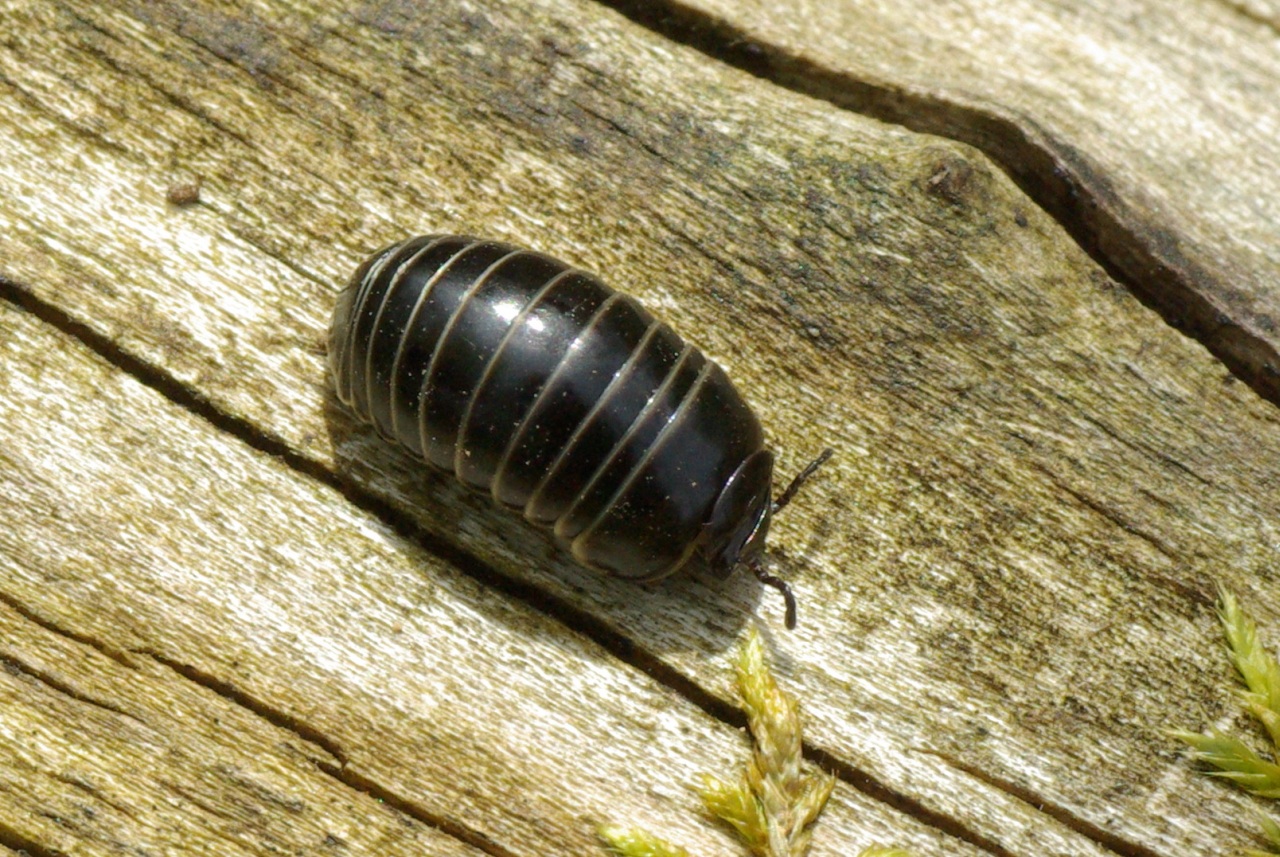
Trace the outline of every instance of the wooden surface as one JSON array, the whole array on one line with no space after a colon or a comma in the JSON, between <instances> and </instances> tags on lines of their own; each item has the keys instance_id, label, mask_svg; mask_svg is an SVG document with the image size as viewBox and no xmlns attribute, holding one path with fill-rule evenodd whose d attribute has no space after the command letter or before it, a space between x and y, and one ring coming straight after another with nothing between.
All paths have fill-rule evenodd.
<instances>
[{"instance_id":1,"label":"wooden surface","mask_svg":"<svg viewBox=\"0 0 1280 857\"><path fill-rule=\"evenodd\" d=\"M811 756L839 774L837 795L814 838L814 854L848 854L875 840L930 854L1210 855L1254 842L1247 800L1193 772L1161 729L1231 724L1234 710L1210 606L1218 581L1238 590L1268 631L1280 634L1275 562L1280 538L1280 418L1269 403L1108 276L1056 220L974 148L867 119L746 74L598 5L560 0L528 7L455 4L122 3L5 3L0 64L0 433L0 659L0 847L33 853L599 854L599 823L644 824L704 854L739 854L728 835L700 817L689 784L700 771L725 772L743 755L726 657L754 613L767 630L783 682L803 699ZM786 473L830 443L839 456L776 525L772 553L801 595L801 628L785 633L776 599L745 578L723 585L684 576L647 590L574 568L543 536L381 443L333 404L324 375L323 340L335 293L363 255L385 241L426 230L466 231L519 241L606 274L719 359L761 413ZM169 187L200 177L199 203L166 203Z\"/></svg>"},{"instance_id":2,"label":"wooden surface","mask_svg":"<svg viewBox=\"0 0 1280 857\"><path fill-rule=\"evenodd\" d=\"M1270 1L1085 0L1065 4L1037 0L972 0L944 3L880 3L819 0L677 0L670 5L621 0L633 16L773 80L861 113L973 144L989 155L1098 260L1163 314L1167 321L1196 337L1271 400L1280 404L1280 304L1275 279L1280 266L1280 146L1279 52L1280 4Z\"/></svg>"}]
</instances>

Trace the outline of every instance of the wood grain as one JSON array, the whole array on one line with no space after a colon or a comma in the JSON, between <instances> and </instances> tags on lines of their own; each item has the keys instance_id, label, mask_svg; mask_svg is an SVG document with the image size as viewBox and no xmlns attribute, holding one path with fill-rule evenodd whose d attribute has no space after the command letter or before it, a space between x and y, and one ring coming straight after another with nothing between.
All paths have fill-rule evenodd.
<instances>
[{"instance_id":1,"label":"wood grain","mask_svg":"<svg viewBox=\"0 0 1280 857\"><path fill-rule=\"evenodd\" d=\"M1280 429L1275 409L1111 280L1058 225L973 148L870 121L736 72L591 4L559 0L536 6L303 5L10 3L16 25L1 47L0 293L8 302L3 373L9 387L45 384L10 406L0 491L7 517L28 522L2 543L6 604L57 629L117 650L158 652L197 692L253 686L229 701L337 743L350 770L417 822L435 821L487 853L598 853L591 829L609 807L711 853L734 853L692 810L686 779L736 757L725 654L753 612L769 624L784 681L802 692L814 754L841 774L843 796L816 848L846 853L871 839L998 854L1209 854L1254 841L1244 800L1192 772L1160 729L1222 722L1233 710L1210 607L1217 581L1239 590L1265 624L1275 622ZM405 234L436 229L476 232L531 245L586 266L639 297L721 361L760 410L786 472L829 443L839 456L777 524L773 555L801 593L801 629L786 635L777 604L744 579L724 586L684 576L647 590L573 568L545 537L383 444L334 406L326 388L322 343L334 295L365 252ZM550 742L530 758L530 739L477 726L476 708ZM180 209L164 201L170 185L201 177L201 202ZM64 367L81 342L97 374ZM73 572L74 586L40 584Z\"/></svg>"},{"instance_id":2,"label":"wood grain","mask_svg":"<svg viewBox=\"0 0 1280 857\"><path fill-rule=\"evenodd\" d=\"M8 526L0 535L0 666L0 815L7 839L40 843L40 853L131 853L180 847L183 853L600 854L596 830L600 824L644 824L707 854L732 853L725 834L701 818L691 786L701 772L731 773L747 756L742 735L559 623L490 590L412 544L335 492L175 405L30 315L1 304L0 467ZM903 836L925 849L978 853L842 784L814 853L844 853L842 843Z\"/></svg>"},{"instance_id":3,"label":"wood grain","mask_svg":"<svg viewBox=\"0 0 1280 857\"><path fill-rule=\"evenodd\" d=\"M1280 10L1274 3L1154 0L1062 4L1046 0L892 3L804 0L780 4L748 0L685 0L667 5L619 1L629 14L788 87L879 118L970 143L984 151L1069 229L1077 241L1174 324L1202 342L1271 400L1280 403L1280 155L1274 142L1280 129L1280 58L1275 49Z\"/></svg>"}]
</instances>

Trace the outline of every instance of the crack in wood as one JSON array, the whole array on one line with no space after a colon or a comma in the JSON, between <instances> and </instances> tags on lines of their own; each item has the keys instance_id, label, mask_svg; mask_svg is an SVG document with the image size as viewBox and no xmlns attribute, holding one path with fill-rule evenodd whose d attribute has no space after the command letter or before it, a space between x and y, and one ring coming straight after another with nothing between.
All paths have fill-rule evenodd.
<instances>
[{"instance_id":1,"label":"crack in wood","mask_svg":"<svg viewBox=\"0 0 1280 857\"><path fill-rule=\"evenodd\" d=\"M1216 487L1217 483L1203 476L1184 463L1170 456L1163 454L1146 444L1136 442L1118 432L1109 425L1080 407L1071 398L1055 393L1055 397L1059 402L1071 408L1080 420L1089 424L1106 437L1144 457L1168 467L1178 470L1206 487ZM1129 374L1133 374L1129 367L1125 367ZM1146 384L1149 390L1151 385Z\"/></svg>"},{"instance_id":2,"label":"crack in wood","mask_svg":"<svg viewBox=\"0 0 1280 857\"><path fill-rule=\"evenodd\" d=\"M1271 13L1257 9L1246 0L1219 0L1222 4L1236 14L1251 22L1267 27L1276 35L1280 35L1280 12Z\"/></svg>"},{"instance_id":3,"label":"crack in wood","mask_svg":"<svg viewBox=\"0 0 1280 857\"><path fill-rule=\"evenodd\" d=\"M495 857L517 857L517 853L504 847L479 830L430 811L349 767L349 758L338 742L296 717L271 706L231 684L193 666L182 663L152 650L139 649L134 654L145 655L193 683L250 712L276 727L322 749L333 761L311 757L312 763L320 770L345 786L368 796L416 820ZM196 802L196 797L185 790L179 790L185 798Z\"/></svg>"},{"instance_id":4,"label":"crack in wood","mask_svg":"<svg viewBox=\"0 0 1280 857\"><path fill-rule=\"evenodd\" d=\"M0 655L0 667L12 675L23 676L40 683L52 690L71 699L112 713L129 719L146 726L146 721L131 713L80 691L43 670L38 669L11 655Z\"/></svg>"},{"instance_id":5,"label":"crack in wood","mask_svg":"<svg viewBox=\"0 0 1280 857\"><path fill-rule=\"evenodd\" d=\"M760 42L732 24L669 0L596 0L650 31L788 90L827 102L838 108L924 133L956 140L981 150L1050 216L1054 218L1086 254L1170 326L1202 344L1234 374L1272 404L1280 405L1280 355L1270 343L1208 300L1195 286L1218 279L1178 249L1176 239L1125 221L1127 208L1083 154L1024 115L1006 115L997 105L985 110L859 79L847 73L826 68L778 46Z\"/></svg>"},{"instance_id":6,"label":"crack in wood","mask_svg":"<svg viewBox=\"0 0 1280 857\"><path fill-rule=\"evenodd\" d=\"M893 808L906 815L953 838L964 842L998 857L1018 857L1015 853L1006 848L997 841L979 832L951 817L931 809L922 802L894 790L878 779L820 749L813 748L806 742L804 750L805 759L833 774L841 781L862 793Z\"/></svg>"},{"instance_id":7,"label":"crack in wood","mask_svg":"<svg viewBox=\"0 0 1280 857\"><path fill-rule=\"evenodd\" d=\"M68 857L67 852L54 848L47 848L20 834L0 820L0 846L4 846L22 857Z\"/></svg>"},{"instance_id":8,"label":"crack in wood","mask_svg":"<svg viewBox=\"0 0 1280 857\"><path fill-rule=\"evenodd\" d=\"M133 654L145 656L166 667L189 681L246 710L277 727L317 746L337 762L337 770L347 765L347 755L337 743L322 732L307 725L292 715L274 708L239 689L233 684L195 667L181 662L152 649L141 648L133 650ZM323 759L311 759L317 764L324 764Z\"/></svg>"},{"instance_id":9,"label":"crack in wood","mask_svg":"<svg viewBox=\"0 0 1280 857\"><path fill-rule=\"evenodd\" d=\"M58 636L93 649L113 661L130 670L136 669L136 665L131 660L128 653L108 645L97 639L65 629L42 617L0 589L0 601L26 620Z\"/></svg>"},{"instance_id":10,"label":"crack in wood","mask_svg":"<svg viewBox=\"0 0 1280 857\"><path fill-rule=\"evenodd\" d=\"M54 779L91 796L93 800L111 808L125 817L136 820L137 816L129 805L112 799L103 791L84 778L60 772L53 772L49 775Z\"/></svg>"},{"instance_id":11,"label":"crack in wood","mask_svg":"<svg viewBox=\"0 0 1280 857\"><path fill-rule=\"evenodd\" d=\"M937 758L954 769L973 777L983 783L1024 803L1121 857L1167 857L1161 852L1123 838L1070 812L1064 807L1047 800L1032 789L995 776L948 754L929 749L919 748L918 751Z\"/></svg>"},{"instance_id":12,"label":"crack in wood","mask_svg":"<svg viewBox=\"0 0 1280 857\"><path fill-rule=\"evenodd\" d=\"M1175 565L1179 564L1179 553L1156 536L1143 530L1123 516L1119 511L1071 486L1061 479L1049 468L1038 462L1032 461L1029 466L1043 475L1053 485L1061 491L1072 498L1081 506L1090 510L1109 523L1127 534L1142 540Z\"/></svg>"},{"instance_id":13,"label":"crack in wood","mask_svg":"<svg viewBox=\"0 0 1280 857\"><path fill-rule=\"evenodd\" d=\"M92 648L131 670L138 669L131 657L146 657L229 702L323 750L335 761L328 761L313 754L304 754L309 762L329 777L453 838L495 857L518 857L515 853L503 847L482 833L444 817L438 816L347 768L347 755L336 742L292 716L277 710L212 675L145 648L122 653L84 635L71 632L39 617L1 591L0 600L25 619L61 637ZM92 697L10 655L0 655L0 669L34 680L69 698L128 718L145 726L147 722L122 709ZM62 857L65 852L43 848L0 824L0 844L31 857ZM302 809L300 802L286 800L275 794L267 794L226 768L220 772L238 786L255 792L259 798L296 812ZM203 801L198 794L176 783L163 781L171 791L214 815L229 819L235 817L215 802ZM91 794L97 799L128 816L133 814L127 807L106 799L88 782L62 774L52 773L54 779ZM62 816L42 813L52 821L64 827L68 824Z\"/></svg>"}]
</instances>

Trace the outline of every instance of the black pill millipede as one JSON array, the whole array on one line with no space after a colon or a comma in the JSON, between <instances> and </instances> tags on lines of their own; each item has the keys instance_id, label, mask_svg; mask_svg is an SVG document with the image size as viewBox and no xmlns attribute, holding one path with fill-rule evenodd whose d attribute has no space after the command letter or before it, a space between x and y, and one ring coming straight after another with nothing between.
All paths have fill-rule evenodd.
<instances>
[{"instance_id":1,"label":"black pill millipede","mask_svg":"<svg viewBox=\"0 0 1280 857\"><path fill-rule=\"evenodd\" d=\"M804 481L833 453L828 448L796 477L776 500L771 498L773 454L764 448L761 424L720 367L645 310L634 298L614 290L594 276L539 253L467 236L431 235L407 239L379 250L359 267L337 302L329 337L329 361L339 399L380 433L536 524L549 528L579 564L622 577L651 582L673 573L698 553L712 574L725 578L742 564L786 598L786 626L796 626L795 598L787 584L766 570L762 553L771 516L788 504Z\"/></svg>"}]
</instances>

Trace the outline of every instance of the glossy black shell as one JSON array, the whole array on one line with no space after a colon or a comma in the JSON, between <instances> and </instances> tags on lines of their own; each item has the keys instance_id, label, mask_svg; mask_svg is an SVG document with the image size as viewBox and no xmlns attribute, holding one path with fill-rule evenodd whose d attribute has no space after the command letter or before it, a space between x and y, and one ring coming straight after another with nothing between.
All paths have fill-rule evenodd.
<instances>
[{"instance_id":1,"label":"glossy black shell","mask_svg":"<svg viewBox=\"0 0 1280 857\"><path fill-rule=\"evenodd\" d=\"M539 253L471 237L436 235L412 238L382 249L361 265L338 300L330 333L329 360L339 398L379 432L533 522L549 528L583 565L628 578L656 579L676 571L697 552L712 572L723 575L761 551L770 516L773 455L763 448L761 425L722 370L630 298L592 276Z\"/></svg>"}]
</instances>

